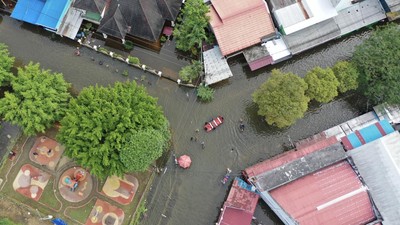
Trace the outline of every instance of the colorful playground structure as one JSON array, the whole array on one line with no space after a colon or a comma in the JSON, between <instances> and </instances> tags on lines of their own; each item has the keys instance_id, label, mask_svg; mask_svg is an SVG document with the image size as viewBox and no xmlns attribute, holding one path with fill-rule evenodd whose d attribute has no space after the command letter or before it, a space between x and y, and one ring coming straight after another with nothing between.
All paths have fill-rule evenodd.
<instances>
[{"instance_id":1,"label":"colorful playground structure","mask_svg":"<svg viewBox=\"0 0 400 225\"><path fill-rule=\"evenodd\" d=\"M66 176L64 179L64 183L69 187L72 192L74 192L77 188L81 179L85 177L85 172L83 170L79 170L74 176L74 178L69 177L71 176Z\"/></svg>"}]
</instances>

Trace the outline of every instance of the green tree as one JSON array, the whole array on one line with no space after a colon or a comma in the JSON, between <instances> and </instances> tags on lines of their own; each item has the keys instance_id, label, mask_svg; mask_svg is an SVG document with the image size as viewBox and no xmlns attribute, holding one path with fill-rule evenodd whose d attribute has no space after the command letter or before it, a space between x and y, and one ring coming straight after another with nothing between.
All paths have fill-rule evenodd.
<instances>
[{"instance_id":1,"label":"green tree","mask_svg":"<svg viewBox=\"0 0 400 225\"><path fill-rule=\"evenodd\" d=\"M192 55L197 55L199 49L202 44L202 42L207 40L206 29L208 26L209 18L207 14L209 10L208 6L201 0L187 0L181 14L177 19L178 23L175 27L173 34L175 38L176 42L176 48L183 51L191 51Z\"/></svg>"},{"instance_id":2,"label":"green tree","mask_svg":"<svg viewBox=\"0 0 400 225\"><path fill-rule=\"evenodd\" d=\"M323 69L320 67L316 67L309 71L308 71L304 79L308 86L306 93L308 97L322 103L326 103L330 101L338 95L338 90L339 82L330 68Z\"/></svg>"},{"instance_id":3,"label":"green tree","mask_svg":"<svg viewBox=\"0 0 400 225\"><path fill-rule=\"evenodd\" d=\"M336 77L339 82L338 90L342 93L346 92L350 90L354 90L358 88L358 72L356 68L351 62L345 61L338 61L332 68L333 71Z\"/></svg>"},{"instance_id":4,"label":"green tree","mask_svg":"<svg viewBox=\"0 0 400 225\"><path fill-rule=\"evenodd\" d=\"M352 60L357 67L359 74L359 81L360 89L369 100L376 104L383 102L399 104L400 102L400 40L400 30L397 24L391 24L380 28L379 28L366 40L360 45L356 47Z\"/></svg>"},{"instance_id":5,"label":"green tree","mask_svg":"<svg viewBox=\"0 0 400 225\"><path fill-rule=\"evenodd\" d=\"M179 75L180 77L184 82L191 83L196 79L198 78L203 69L203 67L200 61L192 61L192 64L184 67L180 70Z\"/></svg>"},{"instance_id":6,"label":"green tree","mask_svg":"<svg viewBox=\"0 0 400 225\"><path fill-rule=\"evenodd\" d=\"M121 161L125 166L127 171L145 171L151 163L162 155L165 145L165 141L163 137L161 132L153 129L148 129L146 130L134 131L126 137L127 140L121 149L120 157Z\"/></svg>"},{"instance_id":7,"label":"green tree","mask_svg":"<svg viewBox=\"0 0 400 225\"><path fill-rule=\"evenodd\" d=\"M9 84L14 77L12 73L10 72L12 67L14 63L15 58L10 56L8 49L6 45L2 43L0 43L0 86L3 86Z\"/></svg>"},{"instance_id":8,"label":"green tree","mask_svg":"<svg viewBox=\"0 0 400 225\"><path fill-rule=\"evenodd\" d=\"M137 138L148 138L148 134L154 131L161 132L163 145L164 148L169 137L168 122L163 113L162 109L157 104L157 100L147 94L146 90L143 86L139 86L134 82L127 82L123 83L117 82L114 86L104 87L89 87L82 90L77 98L70 101L70 105L65 117L61 121L61 127L58 136L58 140L62 142L66 147L66 155L74 159L81 165L86 168L90 169L91 174L102 179L109 175L116 175L120 176L126 172L130 172L132 168L140 170L147 166L149 161L132 161L138 165L127 165L127 159L133 156L120 156L126 152L130 153L135 152L135 156L141 155L142 158L148 156L152 159L157 156L159 149L151 150L157 153L145 152L155 145L152 140L140 140ZM129 146L134 141L138 141L133 148L128 150Z\"/></svg>"},{"instance_id":9,"label":"green tree","mask_svg":"<svg viewBox=\"0 0 400 225\"><path fill-rule=\"evenodd\" d=\"M259 106L258 114L265 117L266 121L269 125L274 125L280 128L289 126L295 123L297 119L299 119L303 117L308 108L308 103L310 100L305 94L307 88L307 84L303 79L292 73L283 73L278 70L273 70L270 78L259 87L253 94L253 101Z\"/></svg>"},{"instance_id":10,"label":"green tree","mask_svg":"<svg viewBox=\"0 0 400 225\"><path fill-rule=\"evenodd\" d=\"M201 84L197 89L197 96L201 101L206 102L212 101L214 96L215 90L208 86Z\"/></svg>"},{"instance_id":11,"label":"green tree","mask_svg":"<svg viewBox=\"0 0 400 225\"><path fill-rule=\"evenodd\" d=\"M25 134L32 135L38 132L44 132L46 128L52 126L54 122L59 120L63 117L68 104L68 102L71 97L68 91L70 84L65 81L61 73L53 73L49 70L40 69L40 65L31 63L30 63L24 67L18 69L18 76L11 81L12 93L6 92L4 98L0 100L0 114L4 115L4 120L8 121L21 127Z\"/></svg>"}]
</instances>

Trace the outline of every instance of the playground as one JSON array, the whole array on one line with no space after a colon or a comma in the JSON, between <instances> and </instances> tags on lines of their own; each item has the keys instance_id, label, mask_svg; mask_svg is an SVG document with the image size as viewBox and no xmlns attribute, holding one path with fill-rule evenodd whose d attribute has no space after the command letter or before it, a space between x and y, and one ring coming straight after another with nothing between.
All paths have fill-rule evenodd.
<instances>
[{"instance_id":1,"label":"playground","mask_svg":"<svg viewBox=\"0 0 400 225\"><path fill-rule=\"evenodd\" d=\"M40 225L52 224L52 219L61 218L69 224L96 225L128 225L134 217L133 215L140 202L145 191L149 184L150 171L142 174L127 174L122 177L112 176L102 181L92 176L88 170L77 165L70 159L64 155L65 148L53 138L51 132L45 135L36 137L22 137L13 148L14 156L6 159L0 172L0 197L3 205L8 204L5 200L10 199L8 209L15 211L6 213L17 222L29 225Z\"/></svg>"}]
</instances>

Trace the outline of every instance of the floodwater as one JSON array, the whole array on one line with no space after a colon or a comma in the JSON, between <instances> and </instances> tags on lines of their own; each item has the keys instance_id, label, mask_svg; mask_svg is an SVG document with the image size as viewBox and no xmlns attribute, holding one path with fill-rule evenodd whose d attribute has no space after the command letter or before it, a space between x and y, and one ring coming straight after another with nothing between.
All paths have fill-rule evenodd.
<instances>
[{"instance_id":1,"label":"floodwater","mask_svg":"<svg viewBox=\"0 0 400 225\"><path fill-rule=\"evenodd\" d=\"M175 167L171 156L163 172L157 175L147 199L147 213L141 224L150 225L168 224L173 225L187 224L192 225L206 225L215 223L228 192L228 185L222 186L220 181L228 166L237 176L245 168L283 152L290 144L289 138L294 142L348 120L367 110L366 100L355 94L341 96L326 105L312 104L305 117L289 128L285 129L277 129L267 125L257 113L257 106L252 102L251 95L269 76L272 68L280 69L285 72L293 72L301 76L305 75L306 71L316 66L332 66L336 61L347 59L353 51L355 46L368 36L371 31L365 30L294 57L288 61L254 72L250 72L243 58L237 57L229 60L234 77L215 86L215 99L210 103L201 103L195 100L195 90L182 87L166 79L160 79L142 71L128 67L121 62L106 58L99 54L84 48L80 57L73 56L74 43L53 37L40 29L13 20L7 16L3 16L3 20L0 26L0 41L7 44L12 55L16 56L18 64L25 64L30 61L39 62L44 68L63 73L67 81L71 82L76 91L90 85L106 85L129 79L136 79L147 87L150 94L157 98L171 124L173 135L173 150L177 156L184 154L190 155L193 162L191 167L186 170ZM260 201L255 216L260 224L281 224L270 208ZM226 122L211 133L206 133L201 129L204 122L218 115L224 116ZM168 60L172 66L167 63L162 65L163 69L177 73L176 68L187 63L170 51ZM240 117L244 120L246 127L243 133L239 132L238 126ZM143 55L143 60L152 61L153 54ZM124 70L128 70L129 76L125 77L120 74ZM205 141L205 149L201 149L201 141ZM198 142L191 141L190 137L196 137ZM98 64L98 60L104 60L103 66ZM144 74L146 81L139 81ZM157 70L157 65L149 65ZM201 131L196 133L196 128Z\"/></svg>"}]
</instances>

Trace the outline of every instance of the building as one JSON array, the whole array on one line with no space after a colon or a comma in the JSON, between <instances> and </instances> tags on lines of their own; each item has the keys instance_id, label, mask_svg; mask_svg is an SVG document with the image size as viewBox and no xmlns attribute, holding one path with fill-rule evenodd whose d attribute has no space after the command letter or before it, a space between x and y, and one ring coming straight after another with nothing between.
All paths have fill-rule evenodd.
<instances>
[{"instance_id":1,"label":"building","mask_svg":"<svg viewBox=\"0 0 400 225\"><path fill-rule=\"evenodd\" d=\"M396 225L400 219L399 207L400 203L400 134L392 128L398 121L399 109L395 107L384 104L374 107L375 111L365 114L306 139L298 142L295 149L245 169L244 174L247 179L260 193L261 197L271 208L285 224L303 224L307 225L368 224Z\"/></svg>"},{"instance_id":2,"label":"building","mask_svg":"<svg viewBox=\"0 0 400 225\"><path fill-rule=\"evenodd\" d=\"M222 208L221 209L221 213L217 223L217 225L250 225L259 197L258 193L255 193L255 190L252 190L251 187L242 180L238 178L235 178L227 198Z\"/></svg>"}]
</instances>

